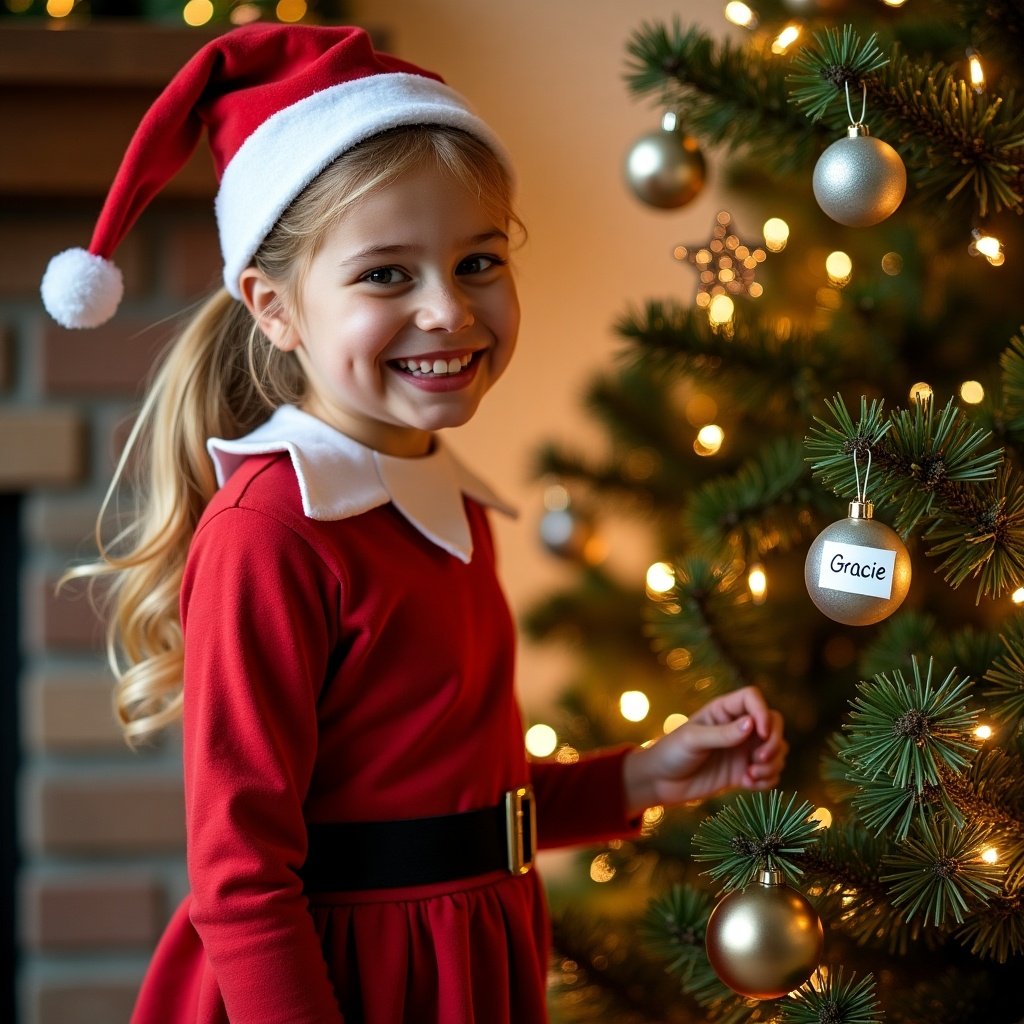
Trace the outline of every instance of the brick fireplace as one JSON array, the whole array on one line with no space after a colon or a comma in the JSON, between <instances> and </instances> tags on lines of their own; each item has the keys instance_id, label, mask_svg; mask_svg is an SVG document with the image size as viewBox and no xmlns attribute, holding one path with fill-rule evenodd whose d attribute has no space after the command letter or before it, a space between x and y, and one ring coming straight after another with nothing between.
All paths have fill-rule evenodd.
<instances>
[{"instance_id":1,"label":"brick fireplace","mask_svg":"<svg viewBox=\"0 0 1024 1024\"><path fill-rule=\"evenodd\" d=\"M37 299L39 278L50 255L72 244L86 244L102 197L140 114L179 65L210 33L143 25L92 25L56 29L0 23L0 124L5 144L0 166L0 613L0 783L1 905L12 909L2 920L0 1019L26 1024L120 1024L126 1020L140 976L169 911L184 892L182 802L177 745L173 738L145 753L128 752L114 725L98 623L82 591L56 597L53 583L70 560L88 555L93 521L144 378L173 327L164 320L215 285L220 263L212 220L213 177L201 152L148 211L118 255L129 289L117 321L93 332L65 332L46 318Z\"/></svg>"}]
</instances>

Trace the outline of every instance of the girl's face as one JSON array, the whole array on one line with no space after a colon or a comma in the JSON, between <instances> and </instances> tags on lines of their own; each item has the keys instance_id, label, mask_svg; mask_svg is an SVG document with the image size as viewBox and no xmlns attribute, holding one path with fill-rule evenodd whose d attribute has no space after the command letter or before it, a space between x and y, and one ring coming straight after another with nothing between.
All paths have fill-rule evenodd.
<instances>
[{"instance_id":1,"label":"girl's face","mask_svg":"<svg viewBox=\"0 0 1024 1024\"><path fill-rule=\"evenodd\" d=\"M429 451L432 431L465 423L506 368L514 349L519 321L519 306L510 267L507 227L472 194L436 168L417 170L355 204L333 229L308 269L296 310L267 311L267 300L277 292L253 270L257 283L242 281L247 300L260 318L261 327L279 349L295 351L309 383L304 409L367 446L393 455L421 455Z\"/></svg>"}]
</instances>

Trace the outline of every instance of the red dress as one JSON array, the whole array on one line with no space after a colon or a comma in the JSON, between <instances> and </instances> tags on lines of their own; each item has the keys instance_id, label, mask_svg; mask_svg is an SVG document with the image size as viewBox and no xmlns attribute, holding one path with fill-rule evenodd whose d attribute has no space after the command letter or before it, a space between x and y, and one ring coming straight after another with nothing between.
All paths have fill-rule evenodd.
<instances>
[{"instance_id":1,"label":"red dress","mask_svg":"<svg viewBox=\"0 0 1024 1024\"><path fill-rule=\"evenodd\" d=\"M549 847L630 833L624 805L620 749L570 764L527 763L513 685L514 627L495 573L493 548L484 508L472 499L464 500L475 552L467 564L424 537L390 502L333 522L304 515L295 471L284 453L248 457L212 501L196 532L182 587L185 670L184 760L190 894L174 915L154 956L133 1016L133 1024L400 1024L540 1024L546 1019L547 921L543 892L536 871L517 877L503 872L412 889L305 896L298 872L306 856L306 822L381 820L437 815L495 805L505 791L531 780L536 792L540 844Z\"/></svg>"}]
</instances>

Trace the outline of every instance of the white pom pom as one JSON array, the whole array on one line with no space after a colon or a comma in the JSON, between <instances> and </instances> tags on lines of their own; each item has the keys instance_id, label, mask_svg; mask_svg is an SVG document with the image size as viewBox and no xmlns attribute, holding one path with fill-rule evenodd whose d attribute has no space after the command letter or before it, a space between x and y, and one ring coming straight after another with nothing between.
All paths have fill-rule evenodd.
<instances>
[{"instance_id":1,"label":"white pom pom","mask_svg":"<svg viewBox=\"0 0 1024 1024\"><path fill-rule=\"evenodd\" d=\"M66 328L92 328L103 324L113 316L119 306L124 289L121 271L111 262L80 248L73 248L60 253L51 259L42 280L41 291L44 306L53 319Z\"/></svg>"}]
</instances>

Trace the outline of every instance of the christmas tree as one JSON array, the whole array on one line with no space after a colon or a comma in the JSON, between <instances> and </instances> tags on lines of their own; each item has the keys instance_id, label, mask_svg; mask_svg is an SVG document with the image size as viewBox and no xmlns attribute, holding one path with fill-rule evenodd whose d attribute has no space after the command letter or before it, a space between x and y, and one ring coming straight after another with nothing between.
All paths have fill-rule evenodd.
<instances>
[{"instance_id":1,"label":"christmas tree","mask_svg":"<svg viewBox=\"0 0 1024 1024\"><path fill-rule=\"evenodd\" d=\"M555 943L553 1014L556 1021L870 1022L1015 1024L1024 1018L1024 996L1014 982L1024 948L1024 591L1024 335L1014 265L1023 252L1024 118L1016 97L1024 56L1024 11L1017 1L763 0L756 10L731 2L726 15L743 28L724 41L680 24L641 24L626 44L626 86L668 120L629 151L628 179L641 201L671 209L693 199L713 158L727 204L704 240L679 239L680 294L626 310L616 328L624 343L622 366L592 383L587 406L608 435L601 454L554 444L538 454L537 471L552 483L540 535L547 548L576 565L572 584L527 612L526 629L536 641L570 644L577 668L561 699L553 756L571 760L582 750L673 728L715 693L756 684L785 715L792 750L780 790L647 813L641 838L587 851L577 868L550 883ZM617 516L641 521L658 555L630 576L600 560Z\"/></svg>"}]
</instances>

